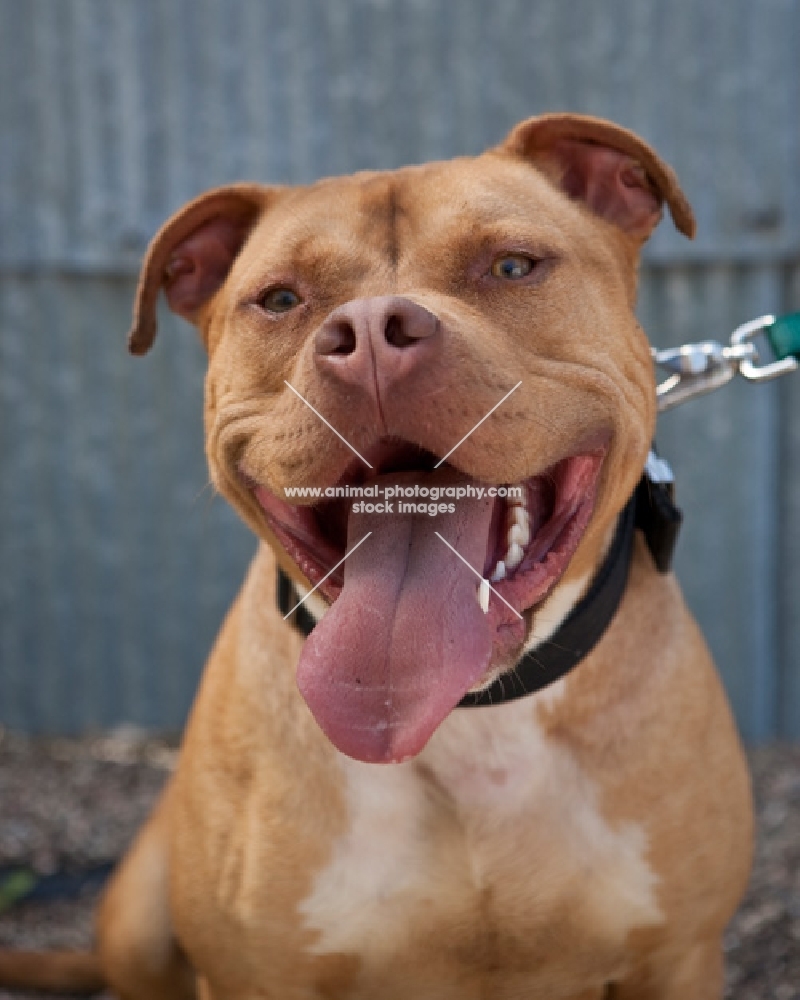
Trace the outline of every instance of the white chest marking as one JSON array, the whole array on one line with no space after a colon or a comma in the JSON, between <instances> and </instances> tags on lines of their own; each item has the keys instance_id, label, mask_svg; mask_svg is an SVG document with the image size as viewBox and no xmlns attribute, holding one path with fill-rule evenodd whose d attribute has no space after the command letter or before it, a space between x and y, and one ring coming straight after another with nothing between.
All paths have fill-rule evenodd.
<instances>
[{"instance_id":1,"label":"white chest marking","mask_svg":"<svg viewBox=\"0 0 800 1000\"><path fill-rule=\"evenodd\" d=\"M527 869L532 898L540 895L542 882L562 883L566 892L580 886L575 905L581 908L590 927L602 927L606 939L623 942L630 929L663 921L656 894L658 878L647 862L647 837L643 826L628 821L612 827L602 813L600 788L580 767L568 748L547 738L536 717L536 704L548 695L542 692L507 704L453 713L437 731L423 755L458 802L475 848L475 872L487 883L499 878L511 881L527 877L520 858L536 859Z\"/></svg>"},{"instance_id":2,"label":"white chest marking","mask_svg":"<svg viewBox=\"0 0 800 1000\"><path fill-rule=\"evenodd\" d=\"M658 879L646 861L647 839L643 828L631 822L612 827L601 813L599 789L579 767L568 750L546 738L535 718L535 695L508 704L452 712L417 759L433 775L455 804L462 832L469 846L469 869L458 874L460 888L494 886L493 896L502 896L505 888L519 899L519 879L530 879L530 898L541 905L543 883L555 906L559 892L577 893L576 903L593 927L602 927L604 937L621 945L630 929L662 920L655 892ZM314 952L353 952L365 955L392 951L418 906L436 906L429 889L440 877L436 855L425 835L430 810L435 808L416 762L385 766L361 764L342 757L349 816L349 827L333 846L332 854L299 909L307 927L319 933Z\"/></svg>"},{"instance_id":3,"label":"white chest marking","mask_svg":"<svg viewBox=\"0 0 800 1000\"><path fill-rule=\"evenodd\" d=\"M373 765L357 762L341 755L340 762L344 775L350 826L335 844L328 864L318 873L311 893L298 907L308 927L321 935L314 948L314 953L361 951L363 945L375 932L375 909L381 902L394 900L421 882L423 860L426 856L423 815L426 808L424 791L411 762L397 765Z\"/></svg>"}]
</instances>

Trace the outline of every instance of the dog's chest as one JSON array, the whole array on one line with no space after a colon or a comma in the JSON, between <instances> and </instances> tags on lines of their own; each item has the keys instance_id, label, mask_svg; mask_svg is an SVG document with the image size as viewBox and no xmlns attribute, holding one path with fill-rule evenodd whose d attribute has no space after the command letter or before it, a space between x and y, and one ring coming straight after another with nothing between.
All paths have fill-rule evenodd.
<instances>
[{"instance_id":1,"label":"dog's chest","mask_svg":"<svg viewBox=\"0 0 800 1000\"><path fill-rule=\"evenodd\" d=\"M373 974L376 984L390 982L393 968L406 990L435 990L437 982L460 983L460 998L491 985L495 996L516 995L520 987L546 986L553 996L569 996L571 978L582 983L619 973L627 934L632 928L660 922L655 875L646 862L646 831L634 824L611 825L602 814L598 788L581 772L566 751L546 740L536 722L531 698L510 705L457 711L446 721L417 761L383 768L341 759L349 825L332 847L326 864L315 873L311 890L299 908L305 927L315 933L314 954L353 954L359 957L365 991ZM575 963L567 970L553 943L579 937L588 968Z\"/></svg>"}]
</instances>

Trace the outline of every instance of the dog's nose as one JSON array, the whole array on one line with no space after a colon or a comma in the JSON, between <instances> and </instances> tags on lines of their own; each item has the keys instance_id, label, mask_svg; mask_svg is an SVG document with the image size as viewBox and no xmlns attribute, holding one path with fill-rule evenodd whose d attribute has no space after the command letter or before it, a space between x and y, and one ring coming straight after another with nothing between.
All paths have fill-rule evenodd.
<instances>
[{"instance_id":1,"label":"dog's nose","mask_svg":"<svg viewBox=\"0 0 800 1000\"><path fill-rule=\"evenodd\" d=\"M320 367L348 382L372 383L376 375L380 383L392 381L423 363L438 339L439 321L435 314L412 300L401 296L386 296L352 300L332 312L315 334L315 360Z\"/></svg>"}]
</instances>

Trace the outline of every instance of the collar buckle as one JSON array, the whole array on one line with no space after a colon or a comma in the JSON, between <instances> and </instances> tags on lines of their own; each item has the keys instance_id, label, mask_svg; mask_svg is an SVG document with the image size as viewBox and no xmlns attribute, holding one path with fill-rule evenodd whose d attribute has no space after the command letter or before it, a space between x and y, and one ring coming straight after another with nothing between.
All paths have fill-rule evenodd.
<instances>
[{"instance_id":1,"label":"collar buckle","mask_svg":"<svg viewBox=\"0 0 800 1000\"><path fill-rule=\"evenodd\" d=\"M675 505L674 475L668 462L651 449L648 455L644 473L636 489L636 527L642 531L658 571L663 574L670 572L675 547L683 518L682 511Z\"/></svg>"}]
</instances>

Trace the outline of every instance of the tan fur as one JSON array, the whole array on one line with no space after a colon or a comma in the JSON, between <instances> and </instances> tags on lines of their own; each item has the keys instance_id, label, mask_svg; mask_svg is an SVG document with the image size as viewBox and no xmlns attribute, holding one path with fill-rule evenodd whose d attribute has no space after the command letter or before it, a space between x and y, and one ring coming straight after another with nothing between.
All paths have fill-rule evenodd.
<instances>
[{"instance_id":1,"label":"tan fur","mask_svg":"<svg viewBox=\"0 0 800 1000\"><path fill-rule=\"evenodd\" d=\"M574 142L613 148L636 163L628 179L657 204L666 199L679 228L690 235L695 224L674 175L639 138L604 121L552 115L518 125L505 145L477 158L328 180L299 189L227 188L197 200L167 224L151 246L140 285L131 347L141 353L155 336L155 295L183 266L171 249L218 212L231 213L245 243L218 292L192 314L209 353L205 414L208 458L214 482L263 541L210 658L170 788L109 889L98 919L99 954L108 981L124 1000L223 1000L340 998L350 1000L602 1000L720 1000L722 987L721 934L744 889L751 856L751 804L744 759L718 677L673 577L658 575L640 538L621 609L591 656L553 689L504 706L453 711L415 760L383 767L349 760L327 742L295 687L294 671L304 640L280 618L274 597L276 561L301 584L306 582L273 536L238 470L272 489L332 482L350 455L283 383L288 379L359 447L374 437L375 415L363 399L338 396L313 367L312 335L332 309L356 297L403 294L438 315L445 335L435 370L421 375L405 405L381 413L385 428L442 456L520 377L524 387L457 452L459 467L485 482L516 482L601 439L609 442L593 519L558 588L529 623L529 646L570 608L601 558L619 513L639 478L656 420L650 349L632 313L638 252L659 213L622 229L563 195L560 172ZM540 280L511 295L482 280L494 254L510 249L551 255ZM277 321L250 304L266 284L297 286L306 304Z\"/></svg>"}]
</instances>

